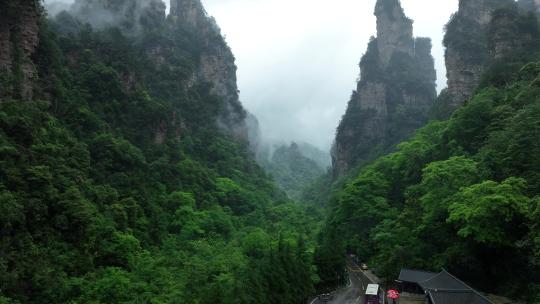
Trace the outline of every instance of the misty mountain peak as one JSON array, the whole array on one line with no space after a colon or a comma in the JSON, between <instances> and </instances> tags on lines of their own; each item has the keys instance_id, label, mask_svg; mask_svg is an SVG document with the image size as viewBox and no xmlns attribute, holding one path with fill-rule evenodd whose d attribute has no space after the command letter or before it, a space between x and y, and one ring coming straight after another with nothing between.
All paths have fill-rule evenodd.
<instances>
[{"instance_id":1,"label":"misty mountain peak","mask_svg":"<svg viewBox=\"0 0 540 304\"><path fill-rule=\"evenodd\" d=\"M375 9L375 15L377 18L377 41L379 53L379 58L383 66L387 66L395 52L401 52L412 56L414 52L413 27L413 21L406 16L399 0L378 0Z\"/></svg>"},{"instance_id":2,"label":"misty mountain peak","mask_svg":"<svg viewBox=\"0 0 540 304\"><path fill-rule=\"evenodd\" d=\"M225 103L224 110L217 124L227 131L234 137L244 140L252 140L252 145L256 146L258 135L258 123L254 117L249 119L249 125L256 129L248 131L247 114L239 99L236 74L235 58L223 37L221 31L214 18L208 15L200 0L170 0L171 8L169 18L173 25L189 32L197 38L200 46L199 60L199 67L191 78L204 82L212 84L212 93L223 99Z\"/></svg>"},{"instance_id":3,"label":"misty mountain peak","mask_svg":"<svg viewBox=\"0 0 540 304\"><path fill-rule=\"evenodd\" d=\"M375 15L378 16L382 14L394 15L398 14L404 16L405 16L404 11L399 0L378 0L375 7Z\"/></svg>"},{"instance_id":4,"label":"misty mountain peak","mask_svg":"<svg viewBox=\"0 0 540 304\"><path fill-rule=\"evenodd\" d=\"M470 21L481 25L482 26L487 26L491 21L493 12L498 9L508 7L515 5L515 1L511 0L459 0L459 9L458 13L464 18Z\"/></svg>"},{"instance_id":5,"label":"misty mountain peak","mask_svg":"<svg viewBox=\"0 0 540 304\"><path fill-rule=\"evenodd\" d=\"M431 54L432 43L429 38L413 38L413 21L406 16L399 0L378 0L375 9L377 20L377 37L372 39L360 64L361 76L338 129L332 152L334 176L342 176L361 161L369 161L381 151L390 151L394 144L407 137L417 128L424 124L427 110L436 97L434 60ZM412 119L408 119L401 113L415 113Z\"/></svg>"},{"instance_id":6,"label":"misty mountain peak","mask_svg":"<svg viewBox=\"0 0 540 304\"><path fill-rule=\"evenodd\" d=\"M199 26L202 22L206 22L207 14L200 0L171 0L170 3L171 6L170 11L171 16L194 27Z\"/></svg>"},{"instance_id":7,"label":"misty mountain peak","mask_svg":"<svg viewBox=\"0 0 540 304\"><path fill-rule=\"evenodd\" d=\"M137 32L141 27L148 26L152 27L156 25L164 22L165 18L166 4L161 0L76 0L71 10L82 20L90 24L95 28L100 28L112 26L117 26L128 32Z\"/></svg>"}]
</instances>

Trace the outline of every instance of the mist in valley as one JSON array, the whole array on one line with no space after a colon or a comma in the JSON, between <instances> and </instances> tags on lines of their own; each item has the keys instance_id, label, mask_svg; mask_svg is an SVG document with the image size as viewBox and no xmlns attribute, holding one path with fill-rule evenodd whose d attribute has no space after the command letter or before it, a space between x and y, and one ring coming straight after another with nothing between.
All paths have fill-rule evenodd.
<instances>
[{"instance_id":1,"label":"mist in valley","mask_svg":"<svg viewBox=\"0 0 540 304\"><path fill-rule=\"evenodd\" d=\"M204 4L208 14L215 17L236 58L241 103L259 120L261 146L268 154L278 147L292 142L307 143L328 154L333 141L337 127L359 75L358 64L371 36L375 35L375 20L373 12L375 1L341 0L335 2L299 0L204 0ZM437 72L437 83L439 91L446 86L446 72L444 64L444 50L442 45L443 29L451 14L457 10L458 0L430 2L418 0L403 0L402 4L409 17L415 20L415 36L426 36L432 38ZM45 0L50 16L64 9L69 8L72 0ZM105 24L114 23L106 13L86 19ZM167 10L170 4L166 0Z\"/></svg>"},{"instance_id":2,"label":"mist in valley","mask_svg":"<svg viewBox=\"0 0 540 304\"><path fill-rule=\"evenodd\" d=\"M530 0L96 0L0 0L0 253L0 304L97 303L349 304L399 298L400 302L461 303L465 297L473 303L540 303L540 98L540 0Z\"/></svg>"}]
</instances>

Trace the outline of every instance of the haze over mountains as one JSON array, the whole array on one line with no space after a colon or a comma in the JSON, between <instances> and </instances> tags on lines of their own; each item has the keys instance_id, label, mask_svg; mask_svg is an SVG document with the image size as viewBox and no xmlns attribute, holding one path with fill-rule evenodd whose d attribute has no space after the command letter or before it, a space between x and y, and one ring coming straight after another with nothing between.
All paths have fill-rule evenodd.
<instances>
[{"instance_id":1,"label":"haze over mountains","mask_svg":"<svg viewBox=\"0 0 540 304\"><path fill-rule=\"evenodd\" d=\"M278 102L268 102L268 110L258 114L272 118L262 133L267 140L271 131L279 135L279 145L261 139L258 120L240 100L235 52L228 44L216 19L208 15L201 0L171 0L168 15L163 0L77 0L71 10L47 16L40 0L0 0L0 304L96 303L298 304L317 303L317 294L341 291L354 297L335 297L337 304L352 304L363 298L364 287L351 285L347 272L359 272L348 257L354 255L381 279L381 285L394 284L402 267L437 272L444 268L483 293L509 297L504 303L540 304L540 0L459 0L459 8L447 22L444 40L449 87L437 94L432 40L414 31L416 17L398 0L378 0L365 12L374 13L372 37L363 47L358 78L358 56L350 66L354 83L324 102L331 105L346 92L348 103L336 135L330 170L328 154L303 141L288 142L308 129L316 142L324 138L325 122L314 116L307 120L317 128L303 128L294 107L280 107ZM296 91L278 85L281 80L310 96L325 97L306 84L306 79L329 79L334 73L323 67L339 54L319 42L303 49L304 42L331 36L341 23L325 24L344 12L359 20L358 12L336 4L319 11L315 2L277 0L267 7L259 0L221 3L268 8L252 15L247 43L270 68L284 69L285 77L263 68L253 71L254 79L271 76L278 80L264 85L267 100ZM272 30L262 31L255 26L262 16L274 17ZM449 303L462 303L454 288L430 290L448 293ZM428 15L438 15L425 5L441 5L435 1L419 1ZM347 46L330 38L333 50ZM271 57L271 50L283 51L285 57ZM298 104L316 104L308 98L298 98ZM303 64L313 70L295 69ZM298 29L316 30L311 35Z\"/></svg>"},{"instance_id":2,"label":"haze over mountains","mask_svg":"<svg viewBox=\"0 0 540 304\"><path fill-rule=\"evenodd\" d=\"M317 0L313 1L301 0L290 1L280 0L204 0L205 8L218 22L237 59L240 98L245 107L259 118L263 138L273 142L309 142L322 150L329 151L340 119L344 112L352 89L359 74L358 64L371 35L375 34L375 19L373 15L374 0L338 0L329 6L327 1ZM402 3L411 18L415 20L415 36L425 36L433 38L433 49L438 75L438 91L446 86L444 62L444 51L442 46L443 28L451 13L457 11L457 0L435 1L406 0ZM45 0L49 3L55 0Z\"/></svg>"}]
</instances>

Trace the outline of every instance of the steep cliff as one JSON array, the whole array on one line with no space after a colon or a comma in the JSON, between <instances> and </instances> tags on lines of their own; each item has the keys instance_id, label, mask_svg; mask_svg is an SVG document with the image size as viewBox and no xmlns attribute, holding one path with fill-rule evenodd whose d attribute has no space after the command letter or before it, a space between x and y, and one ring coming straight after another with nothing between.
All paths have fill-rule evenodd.
<instances>
[{"instance_id":1,"label":"steep cliff","mask_svg":"<svg viewBox=\"0 0 540 304\"><path fill-rule=\"evenodd\" d=\"M407 137L425 122L427 109L436 97L434 60L431 54L431 42L429 38L413 38L413 21L406 17L399 0L378 0L374 13L377 18L377 37L372 39L360 64L361 76L356 89L353 93L346 112L338 128L332 152L334 176L340 176L362 161L366 161L392 148L394 144Z\"/></svg>"},{"instance_id":2,"label":"steep cliff","mask_svg":"<svg viewBox=\"0 0 540 304\"><path fill-rule=\"evenodd\" d=\"M173 69L178 63L180 57L188 56L193 63L183 75L176 80L187 90L205 82L211 86L211 93L221 98L221 108L217 123L232 136L240 140L248 141L256 136L250 136L250 132L256 134L258 130L249 130L246 120L248 115L239 100L236 72L235 58L223 37L220 29L214 19L207 14L200 0L172 0L170 12L167 21L165 15L165 6L162 0L115 1L107 0L77 0L71 9L78 19L91 24L94 28L101 29L113 26L121 29L123 33L132 36L139 36L143 34L159 32L168 39L145 39L145 54L153 63L156 69L162 72ZM190 49L179 51L175 44L183 41L189 41ZM124 75L127 87L134 87L132 81L133 75ZM157 132L156 141L160 142L165 129ZM181 54L187 50L189 54Z\"/></svg>"},{"instance_id":3,"label":"steep cliff","mask_svg":"<svg viewBox=\"0 0 540 304\"><path fill-rule=\"evenodd\" d=\"M195 81L204 81L212 84L212 92L225 100L225 108L222 112L219 122L223 127L231 132L235 137L246 139L250 138L248 127L246 121L247 114L240 103L237 84L235 58L220 32L221 31L214 19L207 14L200 0L172 0L171 4L170 19L175 26L179 26L188 31L193 36L198 37L199 41L200 55L198 59L198 67L192 76Z\"/></svg>"},{"instance_id":4,"label":"steep cliff","mask_svg":"<svg viewBox=\"0 0 540 304\"><path fill-rule=\"evenodd\" d=\"M375 12L377 19L377 47L379 55L379 61L382 67L387 67L394 53L399 53L406 54L410 56L414 56L413 25L413 21L405 16L404 12L398 0L381 0L376 3Z\"/></svg>"},{"instance_id":5,"label":"steep cliff","mask_svg":"<svg viewBox=\"0 0 540 304\"><path fill-rule=\"evenodd\" d=\"M41 17L41 5L39 0L24 0L15 2L9 1L4 1L0 2L0 98L10 95L20 96L24 100L31 99L34 93L34 83L37 72L31 58L37 48L39 41L39 29Z\"/></svg>"},{"instance_id":6,"label":"steep cliff","mask_svg":"<svg viewBox=\"0 0 540 304\"><path fill-rule=\"evenodd\" d=\"M480 84L484 73L489 66L499 60L512 54L516 54L521 50L530 51L531 44L535 38L534 28L527 25L526 17L519 14L515 1L510 0L460 0L459 9L447 25L444 41L448 83L448 91L451 101L450 107L454 108L458 107L471 97ZM535 2L521 1L520 6L533 11L536 6Z\"/></svg>"}]
</instances>

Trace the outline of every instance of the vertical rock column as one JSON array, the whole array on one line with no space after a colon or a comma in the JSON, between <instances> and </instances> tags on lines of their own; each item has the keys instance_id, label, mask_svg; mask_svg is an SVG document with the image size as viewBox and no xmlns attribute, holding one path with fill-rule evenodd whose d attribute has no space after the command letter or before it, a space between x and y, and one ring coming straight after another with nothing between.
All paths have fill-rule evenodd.
<instances>
[{"instance_id":1,"label":"vertical rock column","mask_svg":"<svg viewBox=\"0 0 540 304\"><path fill-rule=\"evenodd\" d=\"M220 116L218 123L233 136L239 139L245 140L249 140L248 129L246 122L246 112L240 102L239 98L236 73L237 69L234 56L232 52L222 36L221 31L214 19L208 16L200 0L171 0L171 10L170 17L174 24L189 30L198 40L201 50L198 55L199 63L197 70L193 76L196 81L209 82L212 86L212 93L220 97L224 100L225 107Z\"/></svg>"},{"instance_id":2,"label":"vertical rock column","mask_svg":"<svg viewBox=\"0 0 540 304\"><path fill-rule=\"evenodd\" d=\"M37 72L31 58L35 51L39 42L39 29L41 9L39 0L22 0L18 1L4 0L0 2L0 73L2 73L2 79L7 80L0 83L0 98L9 91L14 95L26 100L32 99L34 92L34 81L37 76Z\"/></svg>"},{"instance_id":3,"label":"vertical rock column","mask_svg":"<svg viewBox=\"0 0 540 304\"><path fill-rule=\"evenodd\" d=\"M375 10L375 15L377 18L377 45L379 56L379 60L382 67L387 67L394 53L399 53L406 54L412 57L414 52L413 27L413 21L406 16L398 0L381 0L377 2Z\"/></svg>"},{"instance_id":4,"label":"vertical rock column","mask_svg":"<svg viewBox=\"0 0 540 304\"><path fill-rule=\"evenodd\" d=\"M377 20L377 37L372 39L360 63L361 77L348 105L347 110L338 128L332 152L334 177L343 176L351 169L363 161L368 161L392 149L393 145L404 139L425 122L421 115L400 126L399 112L404 109L416 113L423 113L427 111L427 107L436 97L435 83L436 77L433 58L431 54L431 41L427 38L413 38L413 21L405 15L399 0L378 0L375 9Z\"/></svg>"}]
</instances>

